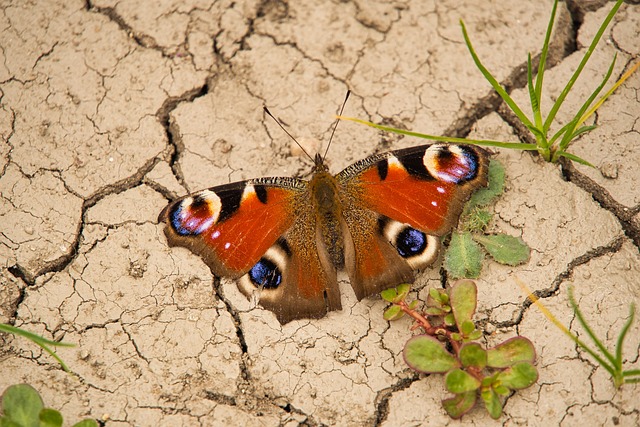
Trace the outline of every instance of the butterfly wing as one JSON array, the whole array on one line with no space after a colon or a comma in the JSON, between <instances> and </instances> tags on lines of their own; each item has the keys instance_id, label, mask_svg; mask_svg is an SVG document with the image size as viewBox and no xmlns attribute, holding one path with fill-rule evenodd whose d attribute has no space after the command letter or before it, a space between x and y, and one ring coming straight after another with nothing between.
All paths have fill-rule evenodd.
<instances>
[{"instance_id":1,"label":"butterfly wing","mask_svg":"<svg viewBox=\"0 0 640 427\"><path fill-rule=\"evenodd\" d=\"M282 324L297 318L323 316L327 311L341 308L335 268L328 262L324 249L316 249L315 221L308 203L308 182L292 178L261 178L214 187L186 196L171 203L160 213L159 222L165 223L165 233L170 246L183 246L202 257L214 274L221 277L240 278L238 282L240 291L247 296L258 295L260 304L275 313Z\"/></svg>"},{"instance_id":2,"label":"butterfly wing","mask_svg":"<svg viewBox=\"0 0 640 427\"><path fill-rule=\"evenodd\" d=\"M346 265L356 294L360 298L413 279L412 270L432 263L437 257L439 237L450 231L457 222L465 203L473 191L487 183L488 173L488 157L486 151L475 146L434 144L399 150L372 156L355 163L344 170L336 177L341 186L345 208L344 215L353 244L348 252Z\"/></svg>"}]
</instances>

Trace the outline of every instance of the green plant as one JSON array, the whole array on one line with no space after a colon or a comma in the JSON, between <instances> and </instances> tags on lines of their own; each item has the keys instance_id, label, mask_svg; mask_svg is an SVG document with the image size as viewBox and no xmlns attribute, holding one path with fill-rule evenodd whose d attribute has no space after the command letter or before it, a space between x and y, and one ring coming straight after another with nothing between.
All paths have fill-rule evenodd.
<instances>
[{"instance_id":1,"label":"green plant","mask_svg":"<svg viewBox=\"0 0 640 427\"><path fill-rule=\"evenodd\" d=\"M504 168L499 162L492 160L489 167L489 182L488 187L477 190L467 204L459 222L458 229L453 232L449 246L445 254L444 266L451 278L477 278L480 273L484 256L482 248L499 263L513 266L521 264L527 261L530 255L530 249L520 238L500 233L496 234L485 234L485 230L492 218L492 214L484 208L503 192L504 188L505 174Z\"/></svg>"},{"instance_id":2,"label":"green plant","mask_svg":"<svg viewBox=\"0 0 640 427\"><path fill-rule=\"evenodd\" d=\"M580 63L549 111L547 117L543 120L541 107L544 75L551 34L557 8L558 0L555 0L547 29L536 76L534 81L531 56L528 54L527 69L527 80L533 120L529 118L481 62L472 45L465 26L461 20L462 31L467 46L476 65L495 90L523 124L532 134L536 142L535 144L486 140L479 140L429 135L380 125L354 118L341 118L374 127L378 129L431 140L482 145L522 150L537 151L546 161L557 162L561 156L586 165L592 166L589 162L567 151L571 143L579 136L594 129L594 125L582 125L604 101L608 96L640 66L640 61L620 78L612 88L594 104L596 98L610 78L616 61L615 57L602 81L574 115L572 120L550 135L551 127L559 110L585 66L611 20L624 1L618 0L601 25Z\"/></svg>"},{"instance_id":3,"label":"green plant","mask_svg":"<svg viewBox=\"0 0 640 427\"><path fill-rule=\"evenodd\" d=\"M2 323L0 323L0 331L3 332L9 333L26 338L30 340L39 346L57 360L65 372L70 372L68 367L58 355L49 348L49 346L58 347L74 347L74 344L52 341L43 337L20 328Z\"/></svg>"},{"instance_id":4,"label":"green plant","mask_svg":"<svg viewBox=\"0 0 640 427\"><path fill-rule=\"evenodd\" d=\"M570 304L579 323L596 346L597 350L590 347L573 333L556 318L540 301L528 288L523 282L516 278L516 281L529 298L548 319L581 348L595 359L611 376L614 384L616 388L620 388L624 383L640 383L640 369L635 369L627 370L623 369L623 344L635 316L635 304L631 303L629 311L629 317L623 326L617 339L616 346L615 355L606 348L603 343L595 334L587 322L574 299L572 287L568 287L568 295Z\"/></svg>"},{"instance_id":5,"label":"green plant","mask_svg":"<svg viewBox=\"0 0 640 427\"><path fill-rule=\"evenodd\" d=\"M503 398L516 390L527 388L537 381L538 374L534 365L535 351L531 342L520 336L509 339L487 350L475 341L482 337L482 332L476 328L473 319L477 303L477 289L473 280L460 280L445 291L430 289L425 313L416 311L417 301L405 302L411 286L403 285L382 292L381 297L394 304L384 312L384 319L395 320L406 314L415 319L416 327L423 329L424 334L412 337L405 345L403 355L407 364L417 372L445 374L445 387L455 396L441 401L445 410L452 418L460 418L472 408L480 397L491 417L499 418L502 412Z\"/></svg>"},{"instance_id":6,"label":"green plant","mask_svg":"<svg viewBox=\"0 0 640 427\"><path fill-rule=\"evenodd\" d=\"M27 384L17 384L9 387L5 390L2 396L2 410L3 414L0 418L0 427L59 427L63 425L63 418L59 411L49 408L45 408L42 398L36 390L31 386ZM92 419L85 419L73 425L73 427L97 427L98 423Z\"/></svg>"}]
</instances>

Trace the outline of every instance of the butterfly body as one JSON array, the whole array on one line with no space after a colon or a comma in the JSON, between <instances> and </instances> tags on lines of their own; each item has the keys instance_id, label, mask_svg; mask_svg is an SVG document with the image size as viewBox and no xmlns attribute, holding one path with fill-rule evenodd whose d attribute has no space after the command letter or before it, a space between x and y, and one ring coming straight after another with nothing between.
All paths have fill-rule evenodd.
<instances>
[{"instance_id":1,"label":"butterfly body","mask_svg":"<svg viewBox=\"0 0 640 427\"><path fill-rule=\"evenodd\" d=\"M203 258L215 275L238 279L239 290L248 297L257 293L262 306L274 312L281 323L304 317L321 317L328 311L341 309L336 271L346 269L356 296L360 299L401 283L414 281L413 270L431 264L437 257L441 236L450 231L457 221L464 203L473 191L487 182L488 159L485 150L470 146L434 144L373 155L351 165L336 175L331 175L321 155L316 156L312 177L307 181L287 177L254 179L218 186L186 196L173 202L162 211L158 221L166 223L165 232L170 245L186 247Z\"/></svg>"}]
</instances>

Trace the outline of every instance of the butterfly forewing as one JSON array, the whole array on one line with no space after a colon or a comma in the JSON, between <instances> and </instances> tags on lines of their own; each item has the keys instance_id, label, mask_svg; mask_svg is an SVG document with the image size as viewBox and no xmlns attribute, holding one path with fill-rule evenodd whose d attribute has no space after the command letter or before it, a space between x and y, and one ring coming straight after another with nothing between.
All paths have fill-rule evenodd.
<instances>
[{"instance_id":1,"label":"butterfly forewing","mask_svg":"<svg viewBox=\"0 0 640 427\"><path fill-rule=\"evenodd\" d=\"M344 188L357 187L359 203L365 208L370 209L394 220L405 223L430 235L445 235L456 224L464 204L474 190L486 184L488 175L488 161L486 152L478 147L454 145L434 144L394 151L373 156L363 160L347 168L337 176L344 184Z\"/></svg>"},{"instance_id":2,"label":"butterfly forewing","mask_svg":"<svg viewBox=\"0 0 640 427\"><path fill-rule=\"evenodd\" d=\"M306 182L289 178L282 180L272 178L251 180L215 187L192 194L175 201L164 209L158 220L166 224L165 231L169 245L186 247L196 254L201 256L217 276L238 277L247 272L277 240L285 232L291 227L295 219L295 213L292 207L305 190Z\"/></svg>"}]
</instances>

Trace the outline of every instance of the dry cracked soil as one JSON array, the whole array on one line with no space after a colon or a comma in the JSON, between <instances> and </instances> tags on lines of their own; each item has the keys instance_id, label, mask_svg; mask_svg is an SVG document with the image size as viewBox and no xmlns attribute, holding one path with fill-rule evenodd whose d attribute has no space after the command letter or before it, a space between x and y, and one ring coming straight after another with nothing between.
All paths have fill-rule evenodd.
<instances>
[{"instance_id":1,"label":"dry cracked soil","mask_svg":"<svg viewBox=\"0 0 640 427\"><path fill-rule=\"evenodd\" d=\"M507 168L506 192L495 205L491 231L520 236L533 249L529 263L512 268L486 260L480 280L478 319L489 345L521 333L537 347L540 378L534 386L510 396L499 421L476 408L459 421L449 420L439 402L446 394L441 376L420 376L406 367L400 351L411 333L408 318L390 324L381 318L385 305L378 297L358 301L342 275L343 309L318 320L300 320L281 326L272 314L246 301L231 281L215 279L201 260L186 250L168 247L156 215L172 198L203 188L257 176L308 176L310 164L262 109L266 104L312 152L327 141L336 111L349 88L352 92L345 114L427 133L514 141L527 139L473 63L462 39L459 20L463 18L479 55L517 100L525 100L526 54L539 55L551 7L551 1L409 0L384 1L174 0L139 2L128 0L0 1L0 321L78 346L57 350L75 374L69 376L46 352L22 338L0 335L0 391L15 383L31 383L68 421L90 416L106 426L323 426L512 425L637 426L640 422L640 386L630 384L616 390L606 372L530 305L514 281L516 276L533 288L562 322L584 338L566 298L569 285L596 333L612 348L629 312L629 303L640 300L640 72L621 85L591 120L599 127L576 142L572 151L597 167L546 163L528 153L496 149L494 157ZM561 2L546 80L546 110L576 67L612 3L600 0ZM558 118L561 125L598 83L616 53L615 80L639 59L640 7L637 1L622 5ZM422 140L398 137L348 122L339 125L328 159L333 172L374 152L422 144ZM639 366L640 328L635 322L624 347L625 367ZM442 274L436 266L419 274L414 295L424 300L427 288L441 285Z\"/></svg>"}]
</instances>

